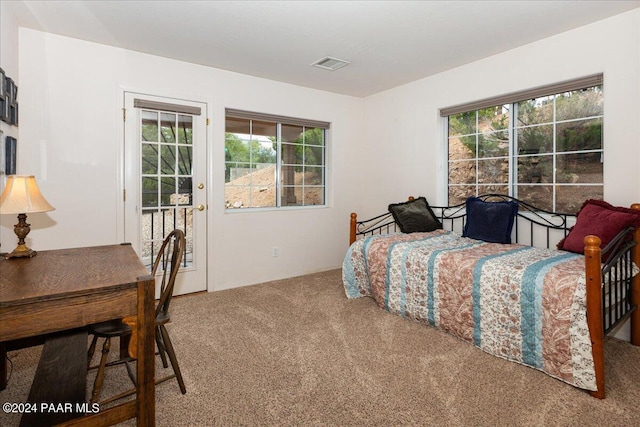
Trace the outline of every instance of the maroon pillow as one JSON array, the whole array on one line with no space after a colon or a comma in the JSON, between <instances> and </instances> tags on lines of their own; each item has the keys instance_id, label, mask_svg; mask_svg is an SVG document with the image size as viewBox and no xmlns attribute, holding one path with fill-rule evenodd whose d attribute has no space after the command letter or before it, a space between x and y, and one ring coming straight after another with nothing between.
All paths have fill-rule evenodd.
<instances>
[{"instance_id":1,"label":"maroon pillow","mask_svg":"<svg viewBox=\"0 0 640 427\"><path fill-rule=\"evenodd\" d=\"M563 240L558 243L557 248L563 250L583 254L584 252L584 238L588 235L593 235L598 236L601 240L601 247L603 248L621 231L629 226L636 227L640 227L640 211L622 207L613 206L605 201L589 199L585 202L577 213L577 217L576 224L571 228L569 233Z\"/></svg>"}]
</instances>

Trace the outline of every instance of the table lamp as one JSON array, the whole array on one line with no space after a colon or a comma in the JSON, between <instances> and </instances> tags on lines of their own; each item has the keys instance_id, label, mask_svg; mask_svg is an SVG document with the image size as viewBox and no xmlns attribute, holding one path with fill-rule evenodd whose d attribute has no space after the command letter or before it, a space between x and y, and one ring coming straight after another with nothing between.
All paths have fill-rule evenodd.
<instances>
[{"instance_id":1,"label":"table lamp","mask_svg":"<svg viewBox=\"0 0 640 427\"><path fill-rule=\"evenodd\" d=\"M45 199L42 195L38 187L34 175L9 175L7 178L7 183L0 197L0 214L18 214L18 223L14 227L14 231L18 238L18 246L10 253L4 255L6 259L17 257L34 257L37 253L25 245L25 237L30 233L30 224L26 223L27 213L33 213L51 211L55 209Z\"/></svg>"}]
</instances>

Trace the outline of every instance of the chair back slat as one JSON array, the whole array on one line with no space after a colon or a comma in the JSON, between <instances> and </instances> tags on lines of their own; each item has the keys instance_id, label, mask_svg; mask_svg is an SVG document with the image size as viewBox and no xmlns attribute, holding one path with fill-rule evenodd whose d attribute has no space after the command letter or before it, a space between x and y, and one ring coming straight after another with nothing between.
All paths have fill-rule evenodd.
<instances>
[{"instance_id":1,"label":"chair back slat","mask_svg":"<svg viewBox=\"0 0 640 427\"><path fill-rule=\"evenodd\" d=\"M183 258L185 247L185 236L182 230L176 229L166 236L157 256L152 269L152 275L155 277L159 267L162 266L162 277L160 287L160 298L155 311L156 318L161 313L167 314L172 296L176 278Z\"/></svg>"}]
</instances>

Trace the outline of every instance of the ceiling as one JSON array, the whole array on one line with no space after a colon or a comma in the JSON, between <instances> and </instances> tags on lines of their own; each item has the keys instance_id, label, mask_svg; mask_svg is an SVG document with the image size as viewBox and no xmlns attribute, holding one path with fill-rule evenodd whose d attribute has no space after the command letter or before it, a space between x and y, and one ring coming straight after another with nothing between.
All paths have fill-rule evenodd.
<instances>
[{"instance_id":1,"label":"ceiling","mask_svg":"<svg viewBox=\"0 0 640 427\"><path fill-rule=\"evenodd\" d=\"M431 75L639 7L639 1L165 1L13 1L11 5L20 26L99 43L331 92L363 97ZM348 60L351 64L335 72L312 67L312 63L327 56Z\"/></svg>"}]
</instances>

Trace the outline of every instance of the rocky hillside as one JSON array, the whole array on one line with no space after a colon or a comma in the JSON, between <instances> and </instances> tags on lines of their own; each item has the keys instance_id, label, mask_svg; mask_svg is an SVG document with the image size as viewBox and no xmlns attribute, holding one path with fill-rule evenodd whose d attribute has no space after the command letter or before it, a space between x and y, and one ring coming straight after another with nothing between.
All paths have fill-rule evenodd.
<instances>
[{"instance_id":1,"label":"rocky hillside","mask_svg":"<svg viewBox=\"0 0 640 427\"><path fill-rule=\"evenodd\" d=\"M274 207L276 203L275 166L276 165L259 169L235 179L225 184L225 207L230 208L255 207ZM324 193L322 188L307 188L304 193L304 204L302 187L296 187L294 191L296 201L291 205L316 205L323 204L323 197ZM303 173L295 172L294 185L302 185L303 181ZM305 182L308 183L311 176L307 173Z\"/></svg>"}]
</instances>

